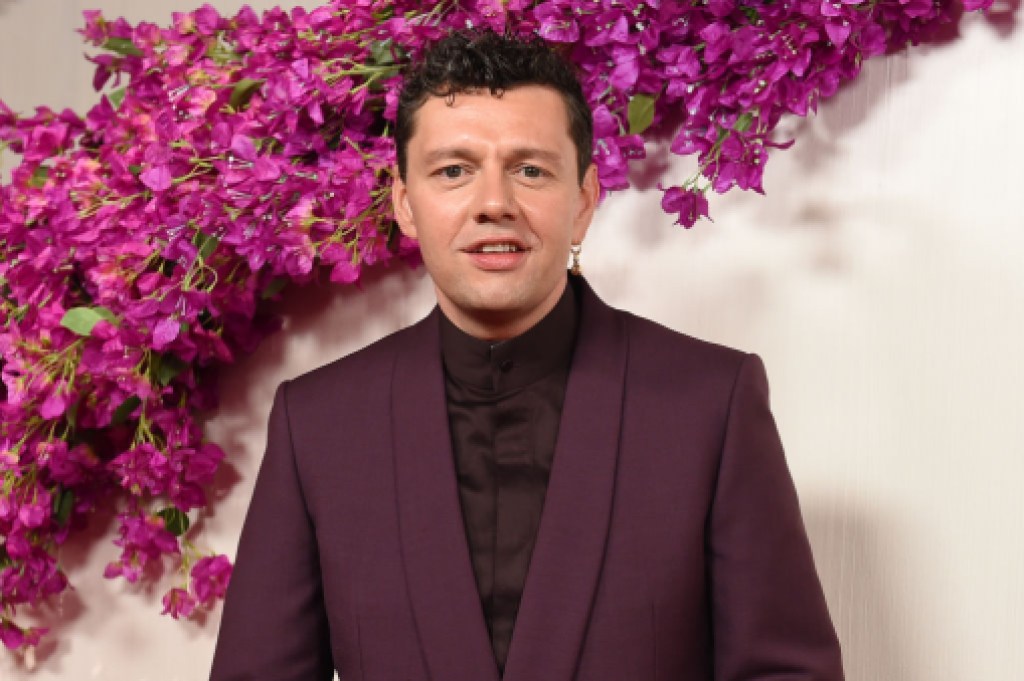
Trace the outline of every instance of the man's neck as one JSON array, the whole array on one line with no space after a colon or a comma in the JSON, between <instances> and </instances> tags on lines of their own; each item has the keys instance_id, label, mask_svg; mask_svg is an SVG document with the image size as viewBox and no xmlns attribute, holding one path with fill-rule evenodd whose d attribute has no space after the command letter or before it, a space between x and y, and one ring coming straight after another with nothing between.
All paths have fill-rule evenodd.
<instances>
[{"instance_id":1,"label":"man's neck","mask_svg":"<svg viewBox=\"0 0 1024 681\"><path fill-rule=\"evenodd\" d=\"M496 310L481 310L470 312L455 308L438 295L438 304L445 316L460 330L478 339L494 343L514 338L526 332L543 319L556 305L569 284L566 278L560 287L556 287L543 303L524 315L516 311Z\"/></svg>"}]
</instances>

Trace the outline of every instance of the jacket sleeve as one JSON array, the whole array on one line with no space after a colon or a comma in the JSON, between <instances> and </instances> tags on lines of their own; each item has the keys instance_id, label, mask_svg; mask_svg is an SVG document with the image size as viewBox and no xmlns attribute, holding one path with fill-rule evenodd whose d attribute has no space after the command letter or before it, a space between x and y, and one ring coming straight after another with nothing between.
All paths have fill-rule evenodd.
<instances>
[{"instance_id":1,"label":"jacket sleeve","mask_svg":"<svg viewBox=\"0 0 1024 681\"><path fill-rule=\"evenodd\" d=\"M315 530L306 507L293 451L285 381L276 391L269 421L267 446L241 533L235 566L227 593L211 671L211 681L315 681L332 679L334 671L330 649L328 625L324 607Z\"/></svg>"},{"instance_id":2,"label":"jacket sleeve","mask_svg":"<svg viewBox=\"0 0 1024 681\"><path fill-rule=\"evenodd\" d=\"M806 535L795 491L769 403L769 391L763 361L752 353L744 358L733 387L707 536L716 681L842 681L843 674L839 644L831 622Z\"/></svg>"}]
</instances>

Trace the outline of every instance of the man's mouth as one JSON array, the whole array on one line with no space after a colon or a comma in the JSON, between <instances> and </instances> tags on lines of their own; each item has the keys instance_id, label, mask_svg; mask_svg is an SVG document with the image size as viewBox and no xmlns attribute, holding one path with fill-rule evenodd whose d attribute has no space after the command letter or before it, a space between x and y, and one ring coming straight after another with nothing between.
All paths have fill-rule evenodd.
<instances>
[{"instance_id":1,"label":"man's mouth","mask_svg":"<svg viewBox=\"0 0 1024 681\"><path fill-rule=\"evenodd\" d=\"M530 250L520 243L509 241L511 242L495 242L476 244L466 249L466 252L471 253L496 254L524 252Z\"/></svg>"},{"instance_id":2,"label":"man's mouth","mask_svg":"<svg viewBox=\"0 0 1024 681\"><path fill-rule=\"evenodd\" d=\"M515 244L509 243L499 243L497 244L486 244L477 248L472 250L471 252L484 253L506 253L523 251L524 249Z\"/></svg>"},{"instance_id":3,"label":"man's mouth","mask_svg":"<svg viewBox=\"0 0 1024 681\"><path fill-rule=\"evenodd\" d=\"M481 270L489 272L511 272L521 268L528 258L528 254L531 249L524 243L516 239L503 240L497 239L481 240L470 244L464 250L471 263Z\"/></svg>"}]
</instances>

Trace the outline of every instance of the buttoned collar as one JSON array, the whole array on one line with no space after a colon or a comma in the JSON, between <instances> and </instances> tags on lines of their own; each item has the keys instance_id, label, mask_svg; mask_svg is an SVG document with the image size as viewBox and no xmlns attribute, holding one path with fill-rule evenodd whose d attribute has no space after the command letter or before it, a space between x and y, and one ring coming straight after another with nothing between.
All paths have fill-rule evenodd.
<instances>
[{"instance_id":1,"label":"buttoned collar","mask_svg":"<svg viewBox=\"0 0 1024 681\"><path fill-rule=\"evenodd\" d=\"M481 393L481 397L497 397L523 388L559 369L567 369L572 353L578 321L578 312L572 277L569 281L554 308L535 325L520 335L510 339L494 342L479 339L461 330L442 313L440 317L440 340L445 371L448 378L463 386Z\"/></svg>"}]
</instances>

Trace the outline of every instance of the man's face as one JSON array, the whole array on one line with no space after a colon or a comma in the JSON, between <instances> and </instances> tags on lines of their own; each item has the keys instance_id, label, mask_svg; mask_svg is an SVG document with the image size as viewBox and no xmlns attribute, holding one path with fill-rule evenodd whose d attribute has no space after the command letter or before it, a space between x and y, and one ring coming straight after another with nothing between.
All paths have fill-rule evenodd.
<instances>
[{"instance_id":1,"label":"man's face","mask_svg":"<svg viewBox=\"0 0 1024 681\"><path fill-rule=\"evenodd\" d=\"M552 309L564 289L570 244L582 242L591 220L599 192L596 165L588 168L581 187L577 177L576 149L569 134L567 112L561 95L552 87L528 85L505 90L499 98L485 89L456 95L450 107L443 98L429 97L415 115L414 133L408 143L406 182L396 176L391 193L395 215L403 234L418 240L426 267L433 280L441 309L457 326L476 337L495 339L511 337L528 329Z\"/></svg>"}]
</instances>

